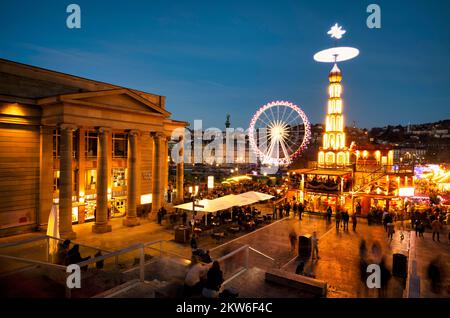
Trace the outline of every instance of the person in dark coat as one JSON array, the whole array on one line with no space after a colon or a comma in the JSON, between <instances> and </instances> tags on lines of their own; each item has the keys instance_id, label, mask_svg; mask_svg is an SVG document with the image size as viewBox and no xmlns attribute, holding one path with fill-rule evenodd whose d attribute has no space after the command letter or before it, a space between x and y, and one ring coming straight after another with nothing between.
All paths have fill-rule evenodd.
<instances>
[{"instance_id":1,"label":"person in dark coat","mask_svg":"<svg viewBox=\"0 0 450 318\"><path fill-rule=\"evenodd\" d=\"M212 265L207 274L206 288L213 290L219 291L224 280L223 278L223 274L221 270L220 265L217 261L214 261Z\"/></svg>"},{"instance_id":2,"label":"person in dark coat","mask_svg":"<svg viewBox=\"0 0 450 318\"><path fill-rule=\"evenodd\" d=\"M332 211L332 209L330 205L329 205L327 209L327 222L330 223L331 223Z\"/></svg>"},{"instance_id":3,"label":"person in dark coat","mask_svg":"<svg viewBox=\"0 0 450 318\"><path fill-rule=\"evenodd\" d=\"M284 210L283 212L284 208L283 205L280 204L278 208L279 208L279 219L282 219L283 218Z\"/></svg>"},{"instance_id":4,"label":"person in dark coat","mask_svg":"<svg viewBox=\"0 0 450 318\"><path fill-rule=\"evenodd\" d=\"M80 245L76 244L68 252L65 264L66 266L72 264L76 264L87 260L91 258L91 256L90 256L83 258L80 253L79 250L79 246ZM87 270L88 265L81 267L82 270Z\"/></svg>"},{"instance_id":5,"label":"person in dark coat","mask_svg":"<svg viewBox=\"0 0 450 318\"><path fill-rule=\"evenodd\" d=\"M58 244L58 248L57 255L56 264L63 265L64 265L68 254L71 241L70 240L66 240L63 242Z\"/></svg>"},{"instance_id":6,"label":"person in dark coat","mask_svg":"<svg viewBox=\"0 0 450 318\"><path fill-rule=\"evenodd\" d=\"M293 203L293 207L294 219L296 215L298 210L298 206L297 202L295 202Z\"/></svg>"},{"instance_id":7,"label":"person in dark coat","mask_svg":"<svg viewBox=\"0 0 450 318\"><path fill-rule=\"evenodd\" d=\"M351 219L352 217L352 223L353 231L356 231L357 221L357 217L356 213L353 213Z\"/></svg>"},{"instance_id":8,"label":"person in dark coat","mask_svg":"<svg viewBox=\"0 0 450 318\"><path fill-rule=\"evenodd\" d=\"M299 203L298 208L299 220L302 220L302 215L303 213L305 208L303 204L301 203Z\"/></svg>"}]
</instances>

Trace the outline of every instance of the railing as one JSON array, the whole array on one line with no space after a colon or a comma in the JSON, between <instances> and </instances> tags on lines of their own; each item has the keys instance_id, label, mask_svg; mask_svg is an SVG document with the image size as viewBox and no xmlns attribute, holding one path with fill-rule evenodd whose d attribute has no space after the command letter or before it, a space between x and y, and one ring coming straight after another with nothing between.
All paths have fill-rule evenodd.
<instances>
[{"instance_id":1,"label":"railing","mask_svg":"<svg viewBox=\"0 0 450 318\"><path fill-rule=\"evenodd\" d=\"M145 265L149 263L149 259L169 255L183 259L185 265L191 261L187 257L175 252L164 250L165 240L151 242L134 244L114 252L73 242L70 243L80 245L80 255L86 256L92 252L97 255L77 264L81 269L81 278L83 289L74 291L84 297L90 297L93 292L98 293L100 287L108 289L121 283L124 278L123 273L127 271L139 268L139 281L145 281ZM7 275L13 275L27 270L38 269L37 275L49 277L55 283L65 287L65 297L72 298L72 290L68 288L66 283L67 279L72 272L67 273L67 266L55 264L53 258L56 251L50 251L51 242L55 244L65 240L49 236L39 236L23 240L1 244L0 249L0 278L7 279ZM98 281L103 278L110 283L106 284ZM98 251L104 254L98 255Z\"/></svg>"}]
</instances>

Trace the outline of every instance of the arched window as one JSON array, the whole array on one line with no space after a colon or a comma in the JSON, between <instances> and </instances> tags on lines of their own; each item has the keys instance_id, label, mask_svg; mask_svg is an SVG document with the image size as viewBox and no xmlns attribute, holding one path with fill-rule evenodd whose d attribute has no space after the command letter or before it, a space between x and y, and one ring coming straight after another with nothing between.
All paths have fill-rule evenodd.
<instances>
[{"instance_id":1,"label":"arched window","mask_svg":"<svg viewBox=\"0 0 450 318\"><path fill-rule=\"evenodd\" d=\"M326 155L326 163L327 165L331 165L335 163L335 154L332 152L328 152Z\"/></svg>"},{"instance_id":2,"label":"arched window","mask_svg":"<svg viewBox=\"0 0 450 318\"><path fill-rule=\"evenodd\" d=\"M335 138L334 134L330 134L329 137L330 141L329 139L329 147L333 148L334 150L335 144Z\"/></svg>"},{"instance_id":3,"label":"arched window","mask_svg":"<svg viewBox=\"0 0 450 318\"><path fill-rule=\"evenodd\" d=\"M320 151L322 152L319 152L318 159L319 164L322 164L323 165L325 160L324 159L324 152Z\"/></svg>"},{"instance_id":4,"label":"arched window","mask_svg":"<svg viewBox=\"0 0 450 318\"><path fill-rule=\"evenodd\" d=\"M336 116L332 115L330 117L330 129L331 131L335 131L336 130L336 126L335 117Z\"/></svg>"},{"instance_id":5,"label":"arched window","mask_svg":"<svg viewBox=\"0 0 450 318\"><path fill-rule=\"evenodd\" d=\"M340 165L344 165L345 163L345 156L344 152L339 152L337 156L337 164Z\"/></svg>"}]
</instances>

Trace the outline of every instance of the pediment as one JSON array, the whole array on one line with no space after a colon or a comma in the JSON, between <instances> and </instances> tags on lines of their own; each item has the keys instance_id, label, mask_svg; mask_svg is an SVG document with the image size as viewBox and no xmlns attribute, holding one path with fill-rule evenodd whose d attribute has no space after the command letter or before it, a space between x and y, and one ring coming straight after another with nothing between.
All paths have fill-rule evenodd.
<instances>
[{"instance_id":1,"label":"pediment","mask_svg":"<svg viewBox=\"0 0 450 318\"><path fill-rule=\"evenodd\" d=\"M58 99L62 101L77 103L81 103L95 107L111 107L111 109L117 109L141 112L148 112L165 116L170 116L170 113L166 111L159 106L153 103L147 99L127 89L114 89L112 90L107 90L101 91L80 93L60 95Z\"/></svg>"}]
</instances>

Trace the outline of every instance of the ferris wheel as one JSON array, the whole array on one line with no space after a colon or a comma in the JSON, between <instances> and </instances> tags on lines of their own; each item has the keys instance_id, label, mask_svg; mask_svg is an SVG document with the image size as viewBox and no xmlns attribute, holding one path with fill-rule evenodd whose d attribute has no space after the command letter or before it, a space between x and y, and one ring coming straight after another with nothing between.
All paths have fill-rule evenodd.
<instances>
[{"instance_id":1,"label":"ferris wheel","mask_svg":"<svg viewBox=\"0 0 450 318\"><path fill-rule=\"evenodd\" d=\"M261 107L254 115L250 123L249 130L249 141L251 147L263 164L274 165L287 165L291 163L293 159L302 153L306 148L309 143L311 136L311 127L308 118L301 108L291 102L285 101L273 101Z\"/></svg>"}]
</instances>

